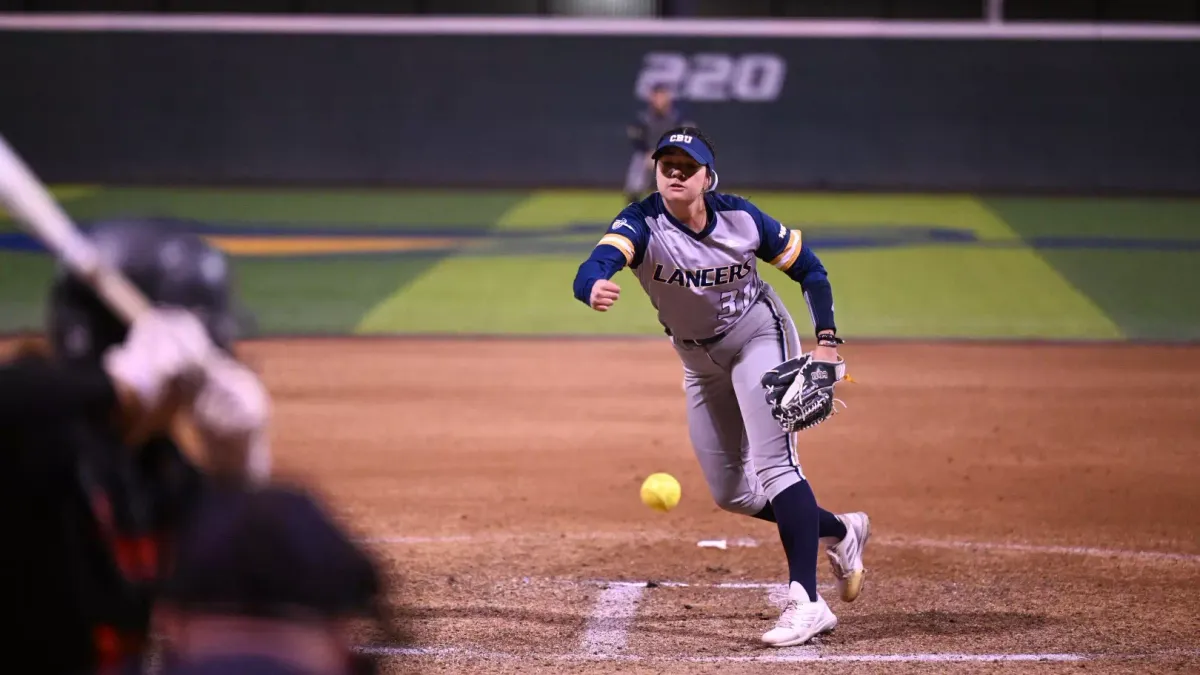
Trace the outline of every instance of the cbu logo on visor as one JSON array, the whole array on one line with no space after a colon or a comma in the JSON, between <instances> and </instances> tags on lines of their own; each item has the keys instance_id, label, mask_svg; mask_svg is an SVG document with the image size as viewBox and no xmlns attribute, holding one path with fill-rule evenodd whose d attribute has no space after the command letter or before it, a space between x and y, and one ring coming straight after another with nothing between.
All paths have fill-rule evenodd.
<instances>
[{"instance_id":1,"label":"cbu logo on visor","mask_svg":"<svg viewBox=\"0 0 1200 675\"><path fill-rule=\"evenodd\" d=\"M653 155L653 159L657 160L662 154L664 150L670 147L676 147L684 151L698 163L708 168L712 176L712 180L707 189L709 191L715 190L717 182L714 157L711 149L702 139L690 134L677 133L662 138L656 151Z\"/></svg>"},{"instance_id":2,"label":"cbu logo on visor","mask_svg":"<svg viewBox=\"0 0 1200 675\"><path fill-rule=\"evenodd\" d=\"M711 167L714 165L714 158L711 150L703 139L690 134L673 134L662 138L654 155L655 160L665 150L670 147L677 147L683 150L700 164Z\"/></svg>"}]
</instances>

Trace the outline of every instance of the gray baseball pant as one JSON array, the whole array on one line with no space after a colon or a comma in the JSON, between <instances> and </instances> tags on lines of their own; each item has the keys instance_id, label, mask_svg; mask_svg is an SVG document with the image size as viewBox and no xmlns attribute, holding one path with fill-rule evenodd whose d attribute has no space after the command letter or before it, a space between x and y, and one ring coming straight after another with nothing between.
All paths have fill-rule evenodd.
<instances>
[{"instance_id":1,"label":"gray baseball pant","mask_svg":"<svg viewBox=\"0 0 1200 675\"><path fill-rule=\"evenodd\" d=\"M800 353L800 343L795 326L782 302L769 286L764 286L758 300L720 341L707 345L697 345L676 339L672 340L684 367L689 433L695 454L701 466L713 498L721 508L738 514L755 515L785 489L805 479L796 450L796 434L784 432L772 415L759 380L763 373Z\"/></svg>"}]
</instances>

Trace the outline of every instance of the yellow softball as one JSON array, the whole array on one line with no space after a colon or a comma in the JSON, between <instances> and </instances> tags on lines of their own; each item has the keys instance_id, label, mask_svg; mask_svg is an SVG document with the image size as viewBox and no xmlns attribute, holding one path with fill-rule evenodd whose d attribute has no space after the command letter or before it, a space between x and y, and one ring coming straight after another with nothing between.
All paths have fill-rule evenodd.
<instances>
[{"instance_id":1,"label":"yellow softball","mask_svg":"<svg viewBox=\"0 0 1200 675\"><path fill-rule=\"evenodd\" d=\"M671 475L664 473L654 473L646 478L641 487L640 494L642 502L647 506L658 511L666 512L674 508L679 502L681 495L681 487L679 482Z\"/></svg>"}]
</instances>

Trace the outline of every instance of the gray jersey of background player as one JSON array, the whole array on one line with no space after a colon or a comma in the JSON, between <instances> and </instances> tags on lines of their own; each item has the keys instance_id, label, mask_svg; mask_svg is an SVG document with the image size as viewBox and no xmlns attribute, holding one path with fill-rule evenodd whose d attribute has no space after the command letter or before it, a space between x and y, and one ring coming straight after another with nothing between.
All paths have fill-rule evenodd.
<instances>
[{"instance_id":1,"label":"gray jersey of background player","mask_svg":"<svg viewBox=\"0 0 1200 675\"><path fill-rule=\"evenodd\" d=\"M624 186L625 199L629 202L639 201L644 193L654 185L652 153L655 141L671 128L694 125L693 121L688 121L674 100L669 87L660 84L651 89L648 106L637 113L635 120L627 126L627 135L633 147L633 152L627 171Z\"/></svg>"},{"instance_id":2,"label":"gray jersey of background player","mask_svg":"<svg viewBox=\"0 0 1200 675\"><path fill-rule=\"evenodd\" d=\"M797 230L789 229L744 198L715 192L717 178L713 145L698 129L687 127L668 131L657 143L655 152L657 192L621 211L575 275L574 296L597 311L607 311L620 296L620 288L610 280L622 267L629 266L656 309L683 367L690 440L715 502L723 509L777 523L791 578L788 603L775 627L761 637L766 644L779 647L801 644L837 625L837 620L816 589L816 556L823 539L843 601L853 601L863 580L862 552L869 533L869 521L863 513L835 515L819 507L799 461L795 433L786 433L773 416L760 381L765 372L800 354L798 332L780 298L759 275L757 261L766 261L802 285L818 337L812 358L839 364L832 289L825 268Z\"/></svg>"}]
</instances>

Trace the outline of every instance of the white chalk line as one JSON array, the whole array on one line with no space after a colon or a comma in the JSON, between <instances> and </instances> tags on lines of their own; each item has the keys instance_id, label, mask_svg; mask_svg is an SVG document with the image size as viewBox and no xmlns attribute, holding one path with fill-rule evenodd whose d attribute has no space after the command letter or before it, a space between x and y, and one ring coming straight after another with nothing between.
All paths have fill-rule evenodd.
<instances>
[{"instance_id":1,"label":"white chalk line","mask_svg":"<svg viewBox=\"0 0 1200 675\"><path fill-rule=\"evenodd\" d=\"M620 654L626 648L628 631L637 614L637 607L647 586L628 583L611 584L599 593L589 613L579 651L581 655L593 655L608 656Z\"/></svg>"},{"instance_id":2,"label":"white chalk line","mask_svg":"<svg viewBox=\"0 0 1200 675\"><path fill-rule=\"evenodd\" d=\"M938 540L918 538L884 538L879 542L872 538L871 543L878 543L887 546L921 548L930 548L1001 551L1046 554L1075 555L1079 556L1189 562L1200 562L1200 555L1180 553L1114 549L1091 547L1042 545Z\"/></svg>"},{"instance_id":3,"label":"white chalk line","mask_svg":"<svg viewBox=\"0 0 1200 675\"><path fill-rule=\"evenodd\" d=\"M562 585L576 587L598 587L606 589L612 587L632 587L642 591L650 589L673 589L688 588L750 590L765 590L768 603L780 609L785 605L790 583L785 582L747 581L723 582L690 582L665 580L637 581L620 581L597 579L577 579L558 577L523 577L520 581L525 584L539 584ZM831 593L837 590L836 584L820 583L817 587L819 593Z\"/></svg>"},{"instance_id":4,"label":"white chalk line","mask_svg":"<svg viewBox=\"0 0 1200 675\"><path fill-rule=\"evenodd\" d=\"M1091 660L1087 655L1067 653L995 654L935 653L898 654L854 654L836 655L812 653L793 653L791 654L771 654L747 656L685 657L679 660L702 663L747 662L797 663L802 662L980 662L1029 661L1070 662Z\"/></svg>"},{"instance_id":5,"label":"white chalk line","mask_svg":"<svg viewBox=\"0 0 1200 675\"><path fill-rule=\"evenodd\" d=\"M527 584L534 583L562 584L576 586L598 586L602 587L617 586L629 586L641 589L654 588L707 588L730 589L760 589L771 590L786 589L789 584L778 582L691 582L663 580L633 581L597 579L578 579L554 577L523 577L522 581ZM819 585L819 590L828 590L835 587L829 584Z\"/></svg>"},{"instance_id":6,"label":"white chalk line","mask_svg":"<svg viewBox=\"0 0 1200 675\"><path fill-rule=\"evenodd\" d=\"M382 655L483 660L603 662L783 663L842 662L884 663L1017 662L1075 662L1120 659L1156 659L1190 657L1200 657L1200 650L1180 649L1127 653L963 653L959 652L832 654L822 652L819 643L766 651L756 654L699 656L659 654L654 656L623 653L628 645L629 630L636 617L639 605L648 589L661 588L690 588L765 589L777 592L787 588L786 584L775 582L691 582L666 581L644 582L542 578L524 577L524 583L543 582L560 583L578 586L598 586L603 589L590 610L579 649L573 653L521 653L463 647L403 647L391 645L359 647L360 651ZM821 584L820 590L832 590L833 584Z\"/></svg>"},{"instance_id":7,"label":"white chalk line","mask_svg":"<svg viewBox=\"0 0 1200 675\"><path fill-rule=\"evenodd\" d=\"M597 581L591 583L602 587L589 613L579 651L582 655L620 655L627 646L628 632L637 615L638 606L646 589L663 587L672 588L697 587L769 590L768 595L785 593L789 585L780 583L728 582L697 584L670 581L658 582L611 582ZM793 655L813 655L817 654L815 646L802 646L787 651ZM561 581L571 583L570 579Z\"/></svg>"},{"instance_id":8,"label":"white chalk line","mask_svg":"<svg viewBox=\"0 0 1200 675\"><path fill-rule=\"evenodd\" d=\"M592 582L575 582L576 586L595 584L602 587L589 612L578 654L585 658L622 656L627 646L629 630L636 618L639 604L647 590L653 588L676 588L697 587L769 590L768 601L775 602L773 596L786 595L788 585L779 583L735 582L725 582L702 584L669 581L659 582L596 581ZM778 651L774 655L778 657L812 658L819 656L816 645L803 645Z\"/></svg>"},{"instance_id":9,"label":"white chalk line","mask_svg":"<svg viewBox=\"0 0 1200 675\"><path fill-rule=\"evenodd\" d=\"M1008 552L1094 557L1169 562L1200 563L1200 554L1117 549L1082 546L1065 546L999 542L982 542L920 538L873 536L871 545L906 548L927 548ZM680 538L677 534L657 533L598 532L594 533L533 534L526 535L505 533L466 535L430 536L384 536L366 539L367 544L402 545L518 542L551 543L558 541L624 541L635 542L676 541ZM748 547L749 538L733 539Z\"/></svg>"},{"instance_id":10,"label":"white chalk line","mask_svg":"<svg viewBox=\"0 0 1200 675\"><path fill-rule=\"evenodd\" d=\"M363 652L383 655L439 658L450 657L485 660L529 661L545 660L558 661L599 661L726 663L751 662L776 663L836 662L893 663L999 662L1074 662L1131 659L1155 659L1189 657L1200 657L1200 650L1167 650L1152 652L1118 653L1060 653L1050 652L1012 653L959 653L955 652L905 653L821 654L811 647L792 649L772 650L761 654L697 656L662 654L658 655L640 655L613 653L520 653L457 647L422 647L371 646L358 648Z\"/></svg>"}]
</instances>

